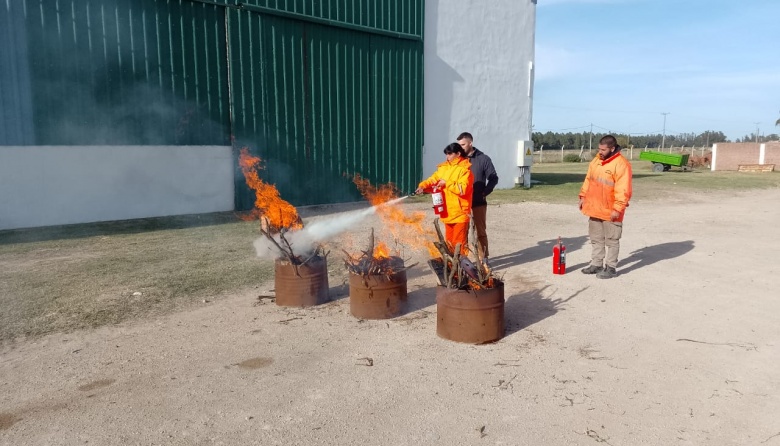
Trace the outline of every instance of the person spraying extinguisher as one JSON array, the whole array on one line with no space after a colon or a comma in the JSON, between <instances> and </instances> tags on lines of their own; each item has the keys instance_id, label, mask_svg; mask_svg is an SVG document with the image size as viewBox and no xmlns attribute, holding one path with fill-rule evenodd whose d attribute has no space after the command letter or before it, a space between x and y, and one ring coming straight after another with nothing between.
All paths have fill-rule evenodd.
<instances>
[{"instance_id":1,"label":"person spraying extinguisher","mask_svg":"<svg viewBox=\"0 0 780 446\"><path fill-rule=\"evenodd\" d=\"M566 247L563 244L560 237L558 237L557 244L553 248L553 274L563 275L565 272L566 263L565 254Z\"/></svg>"},{"instance_id":2,"label":"person spraying extinguisher","mask_svg":"<svg viewBox=\"0 0 780 446\"><path fill-rule=\"evenodd\" d=\"M445 238L452 248L460 244L462 253L468 253L468 236L471 208L473 184L473 175L470 169L470 162L465 156L463 148L457 143L450 143L444 150L446 161L438 165L436 171L428 178L420 182L414 194L431 193L434 212L445 226Z\"/></svg>"}]
</instances>

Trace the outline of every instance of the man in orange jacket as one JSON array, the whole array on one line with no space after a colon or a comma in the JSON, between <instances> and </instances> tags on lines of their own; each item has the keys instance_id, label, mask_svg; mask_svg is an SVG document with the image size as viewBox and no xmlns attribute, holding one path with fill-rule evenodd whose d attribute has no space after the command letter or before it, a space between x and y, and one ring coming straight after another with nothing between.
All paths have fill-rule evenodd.
<instances>
[{"instance_id":1,"label":"man in orange jacket","mask_svg":"<svg viewBox=\"0 0 780 446\"><path fill-rule=\"evenodd\" d=\"M433 175L419 183L416 193L431 192L434 187L443 190L448 214L440 219L445 226L445 240L454 247L461 243L461 254L468 254L468 234L472 201L473 175L470 169L470 163L462 147L457 143L451 143L443 150L447 160L439 165Z\"/></svg>"},{"instance_id":2,"label":"man in orange jacket","mask_svg":"<svg viewBox=\"0 0 780 446\"><path fill-rule=\"evenodd\" d=\"M622 220L632 194L632 170L631 165L620 152L621 149L613 135L605 135L599 142L598 156L593 159L589 165L587 174L579 194L579 207L583 214L589 217L589 235L592 246L591 264L581 271L585 274L597 274L598 278L606 279L615 277L619 251L619 243L622 233Z\"/></svg>"}]
</instances>

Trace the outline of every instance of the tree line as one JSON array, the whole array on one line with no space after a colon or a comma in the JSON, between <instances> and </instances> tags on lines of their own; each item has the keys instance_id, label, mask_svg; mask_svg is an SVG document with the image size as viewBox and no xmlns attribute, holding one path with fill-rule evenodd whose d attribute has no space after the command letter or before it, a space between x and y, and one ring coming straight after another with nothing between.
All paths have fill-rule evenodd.
<instances>
[{"instance_id":1,"label":"tree line","mask_svg":"<svg viewBox=\"0 0 780 446\"><path fill-rule=\"evenodd\" d=\"M722 131L706 131L701 133L683 133L672 135L653 134L647 135L640 135L612 133L617 139L619 144L624 147L630 147L654 149L665 147L709 147L718 142L731 142ZM553 150L589 148L597 149L599 139L608 133L587 132L573 133L574 132L562 133L547 131L549 132L532 132L532 137L535 151L541 148ZM780 139L777 134L758 136L757 141L762 142ZM742 138L737 138L735 142L752 142L757 140L755 134L746 135Z\"/></svg>"}]
</instances>

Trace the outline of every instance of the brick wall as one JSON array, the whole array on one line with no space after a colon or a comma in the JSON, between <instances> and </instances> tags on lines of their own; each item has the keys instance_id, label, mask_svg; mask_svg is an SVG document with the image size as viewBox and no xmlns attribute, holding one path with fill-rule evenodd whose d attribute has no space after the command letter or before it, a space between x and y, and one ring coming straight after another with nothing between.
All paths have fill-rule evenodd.
<instances>
[{"instance_id":1,"label":"brick wall","mask_svg":"<svg viewBox=\"0 0 780 446\"><path fill-rule=\"evenodd\" d=\"M712 167L712 171L737 171L740 164L759 164L760 147L760 143L719 143L715 145L716 149L714 156Z\"/></svg>"},{"instance_id":2,"label":"brick wall","mask_svg":"<svg viewBox=\"0 0 780 446\"><path fill-rule=\"evenodd\" d=\"M780 142L766 142L765 145L765 149L764 164L776 164L775 169L778 170L780 169Z\"/></svg>"}]
</instances>

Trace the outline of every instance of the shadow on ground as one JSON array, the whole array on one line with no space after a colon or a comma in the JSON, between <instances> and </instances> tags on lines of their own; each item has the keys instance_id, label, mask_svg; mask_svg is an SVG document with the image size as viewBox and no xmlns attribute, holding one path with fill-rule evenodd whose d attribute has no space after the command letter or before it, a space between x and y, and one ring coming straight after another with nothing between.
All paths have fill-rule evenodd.
<instances>
[{"instance_id":1,"label":"shadow on ground","mask_svg":"<svg viewBox=\"0 0 780 446\"><path fill-rule=\"evenodd\" d=\"M663 243L658 245L648 246L632 252L629 256L619 262L619 274L625 274L635 270L646 267L660 261L667 260L684 255L694 248L694 241L688 239L687 241Z\"/></svg>"},{"instance_id":2,"label":"shadow on ground","mask_svg":"<svg viewBox=\"0 0 780 446\"><path fill-rule=\"evenodd\" d=\"M495 270L499 270L538 260L552 257L553 247L557 242L557 238L538 242L537 245L518 251L514 253L490 258L490 265ZM588 239L587 235L563 239L563 242L566 247L566 252L570 253L582 248Z\"/></svg>"},{"instance_id":3,"label":"shadow on ground","mask_svg":"<svg viewBox=\"0 0 780 446\"><path fill-rule=\"evenodd\" d=\"M529 290L525 292L511 296L506 300L505 307L505 336L508 336L533 325L547 318L556 314L569 301L581 293L585 291L588 287L582 289L565 298L553 299L544 297L544 291L551 285L547 285L539 289Z\"/></svg>"}]
</instances>

